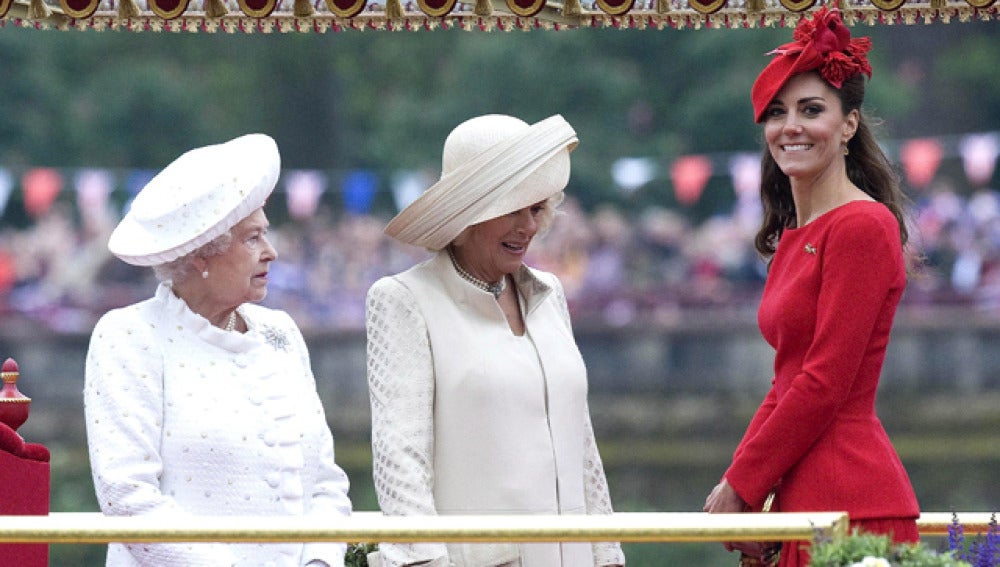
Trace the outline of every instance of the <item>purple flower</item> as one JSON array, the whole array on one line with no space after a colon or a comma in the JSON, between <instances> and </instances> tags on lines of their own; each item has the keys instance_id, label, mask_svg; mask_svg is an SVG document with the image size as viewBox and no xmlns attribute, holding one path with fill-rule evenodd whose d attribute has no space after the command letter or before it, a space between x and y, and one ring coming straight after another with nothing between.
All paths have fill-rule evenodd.
<instances>
[{"instance_id":1,"label":"purple flower","mask_svg":"<svg viewBox=\"0 0 1000 567\"><path fill-rule=\"evenodd\" d=\"M971 541L966 548L964 529L958 519L957 514L953 512L953 519L948 528L948 540L949 548L954 554L955 558L969 563L974 567L1000 567L1000 533L997 523L996 513L992 513L986 534L979 533L975 540Z\"/></svg>"},{"instance_id":2,"label":"purple flower","mask_svg":"<svg viewBox=\"0 0 1000 567\"><path fill-rule=\"evenodd\" d=\"M985 538L978 547L977 560L976 567L996 567L1000 558L1000 532L998 529L996 513L993 513L991 518Z\"/></svg>"},{"instance_id":3,"label":"purple flower","mask_svg":"<svg viewBox=\"0 0 1000 567\"><path fill-rule=\"evenodd\" d=\"M968 560L965 548L964 535L964 529L958 518L957 513L953 511L952 521L948 528L948 537L949 549L954 552L956 559Z\"/></svg>"}]
</instances>

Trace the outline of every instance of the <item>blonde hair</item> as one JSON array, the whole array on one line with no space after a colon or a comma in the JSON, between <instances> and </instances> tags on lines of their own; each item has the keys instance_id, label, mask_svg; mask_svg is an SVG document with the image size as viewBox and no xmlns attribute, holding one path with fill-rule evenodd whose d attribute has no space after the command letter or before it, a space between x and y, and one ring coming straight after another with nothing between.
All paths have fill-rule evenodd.
<instances>
[{"instance_id":1,"label":"blonde hair","mask_svg":"<svg viewBox=\"0 0 1000 567\"><path fill-rule=\"evenodd\" d=\"M539 226L536 236L542 236L550 230L556 216L561 212L557 209L564 199L564 192L560 191L545 200L537 222ZM468 233L471 227L476 225L471 225L463 229L455 239L451 243L451 245L460 246L465 242Z\"/></svg>"}]
</instances>

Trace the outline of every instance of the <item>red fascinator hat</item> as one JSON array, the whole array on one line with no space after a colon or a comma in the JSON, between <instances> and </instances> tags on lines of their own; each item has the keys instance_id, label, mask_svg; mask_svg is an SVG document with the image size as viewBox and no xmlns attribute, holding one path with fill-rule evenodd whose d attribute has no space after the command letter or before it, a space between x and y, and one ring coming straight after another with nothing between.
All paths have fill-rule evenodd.
<instances>
[{"instance_id":1,"label":"red fascinator hat","mask_svg":"<svg viewBox=\"0 0 1000 567\"><path fill-rule=\"evenodd\" d=\"M795 75L817 69L824 80L839 89L845 80L862 72L871 78L872 70L866 55L872 46L869 37L851 38L850 30L843 24L839 10L824 7L814 13L812 19L802 18L793 33L793 41L771 51L768 55L776 55L755 80L751 93L755 122L762 122L764 110L788 80Z\"/></svg>"}]
</instances>

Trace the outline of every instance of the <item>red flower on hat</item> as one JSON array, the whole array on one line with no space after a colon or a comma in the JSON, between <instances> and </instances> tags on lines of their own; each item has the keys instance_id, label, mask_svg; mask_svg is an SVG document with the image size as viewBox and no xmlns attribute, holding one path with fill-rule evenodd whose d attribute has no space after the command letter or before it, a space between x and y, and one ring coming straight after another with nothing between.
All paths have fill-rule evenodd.
<instances>
[{"instance_id":1,"label":"red flower on hat","mask_svg":"<svg viewBox=\"0 0 1000 567\"><path fill-rule=\"evenodd\" d=\"M871 78L872 70L866 56L871 47L871 40L866 37L852 39L849 29L843 24L839 10L829 10L825 6L815 13L811 19L802 18L793 33L793 42L781 46L770 53L781 55L799 55L800 59L795 66L799 72L818 68L822 77L836 88L840 88L844 80L862 72Z\"/></svg>"},{"instance_id":2,"label":"red flower on hat","mask_svg":"<svg viewBox=\"0 0 1000 567\"><path fill-rule=\"evenodd\" d=\"M833 50L841 50L845 49L850 40L850 32L843 24L838 10L829 11L825 6L814 14L812 19L801 19L793 34L793 40L803 43L813 42L817 50L821 52L827 52Z\"/></svg>"},{"instance_id":3,"label":"red flower on hat","mask_svg":"<svg viewBox=\"0 0 1000 567\"><path fill-rule=\"evenodd\" d=\"M864 37L853 40L845 52L838 51L829 53L826 61L820 71L823 78L839 89L843 81L862 72L871 78L872 69L865 55L871 46L870 38Z\"/></svg>"}]
</instances>

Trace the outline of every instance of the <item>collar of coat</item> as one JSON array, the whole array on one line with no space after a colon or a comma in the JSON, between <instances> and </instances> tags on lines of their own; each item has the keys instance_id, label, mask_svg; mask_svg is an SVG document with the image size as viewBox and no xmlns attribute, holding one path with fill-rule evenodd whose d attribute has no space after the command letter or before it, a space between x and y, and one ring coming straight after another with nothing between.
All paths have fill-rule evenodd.
<instances>
[{"instance_id":1,"label":"collar of coat","mask_svg":"<svg viewBox=\"0 0 1000 567\"><path fill-rule=\"evenodd\" d=\"M460 276L451 261L446 249L438 252L432 260L435 270L442 275L442 280L449 294L461 302L469 304L486 313L493 313L499 310L496 300L491 294L472 285ZM552 286L545 282L536 270L522 264L513 275L513 279L523 305L525 316L530 315L546 298L553 290Z\"/></svg>"}]
</instances>

